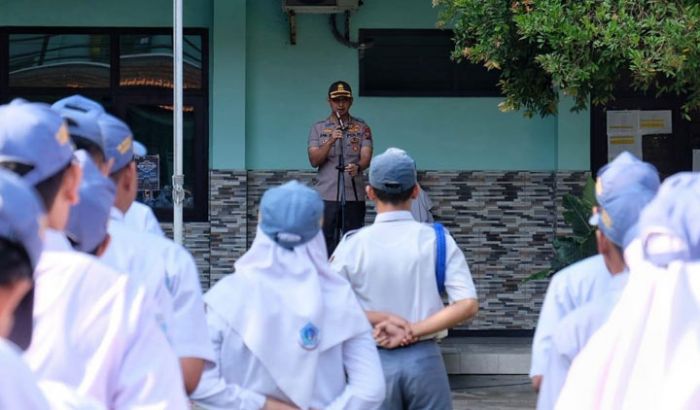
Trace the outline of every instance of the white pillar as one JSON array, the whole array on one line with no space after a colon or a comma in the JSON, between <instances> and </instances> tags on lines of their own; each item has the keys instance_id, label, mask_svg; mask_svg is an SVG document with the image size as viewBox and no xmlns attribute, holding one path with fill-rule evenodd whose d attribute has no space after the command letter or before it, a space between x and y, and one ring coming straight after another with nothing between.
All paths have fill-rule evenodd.
<instances>
[{"instance_id":1,"label":"white pillar","mask_svg":"<svg viewBox=\"0 0 700 410\"><path fill-rule=\"evenodd\" d=\"M182 18L182 0L173 0L173 11L174 15L173 34L173 51L174 83L173 89L174 95L173 125L174 135L174 173L172 177L173 187L172 193L173 197L173 230L175 243L182 244L183 240L183 213L184 191L183 158L182 148L183 142L183 59L182 43L183 41Z\"/></svg>"}]
</instances>

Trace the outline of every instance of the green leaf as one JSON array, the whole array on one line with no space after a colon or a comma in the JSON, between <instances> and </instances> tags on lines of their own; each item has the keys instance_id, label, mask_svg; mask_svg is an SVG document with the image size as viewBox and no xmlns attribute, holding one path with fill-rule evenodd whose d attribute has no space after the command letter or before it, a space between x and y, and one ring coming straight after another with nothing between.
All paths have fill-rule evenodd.
<instances>
[{"instance_id":1,"label":"green leaf","mask_svg":"<svg viewBox=\"0 0 700 410\"><path fill-rule=\"evenodd\" d=\"M593 229L588 222L592 213L590 205L585 204L582 200L570 194L566 194L563 199L563 205L566 210L563 213L564 220L573 230L575 235L582 237L585 237L591 233Z\"/></svg>"}]
</instances>

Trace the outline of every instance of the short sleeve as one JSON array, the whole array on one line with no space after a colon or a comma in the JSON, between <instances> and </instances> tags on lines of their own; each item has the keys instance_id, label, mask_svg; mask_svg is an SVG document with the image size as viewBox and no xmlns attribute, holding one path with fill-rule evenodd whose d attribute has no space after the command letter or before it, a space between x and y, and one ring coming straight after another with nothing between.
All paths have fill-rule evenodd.
<instances>
[{"instance_id":1,"label":"short sleeve","mask_svg":"<svg viewBox=\"0 0 700 410\"><path fill-rule=\"evenodd\" d=\"M365 123L364 128L362 135L361 148L368 147L372 148L373 144L373 138L371 128L366 124Z\"/></svg>"},{"instance_id":2,"label":"short sleeve","mask_svg":"<svg viewBox=\"0 0 700 410\"><path fill-rule=\"evenodd\" d=\"M318 127L315 125L313 125L309 133L308 140L308 148L317 148L319 147L320 135Z\"/></svg>"},{"instance_id":3,"label":"short sleeve","mask_svg":"<svg viewBox=\"0 0 700 410\"><path fill-rule=\"evenodd\" d=\"M178 245L172 244L168 258L169 289L172 295L174 306L173 319L174 325L170 331L174 348L179 357L192 357L212 361L214 358L207 335L206 318L204 305L198 273L195 262L189 252Z\"/></svg>"},{"instance_id":4,"label":"short sleeve","mask_svg":"<svg viewBox=\"0 0 700 410\"><path fill-rule=\"evenodd\" d=\"M445 284L445 288L449 298L450 303L465 299L476 299L477 295L476 290L471 273L463 253L459 248L454 240L450 235L446 235L447 257Z\"/></svg>"}]
</instances>

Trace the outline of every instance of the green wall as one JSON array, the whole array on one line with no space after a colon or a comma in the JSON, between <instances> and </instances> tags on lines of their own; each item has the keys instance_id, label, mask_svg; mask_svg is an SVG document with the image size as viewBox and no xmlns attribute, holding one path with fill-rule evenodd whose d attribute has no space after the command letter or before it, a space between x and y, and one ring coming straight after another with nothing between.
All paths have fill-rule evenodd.
<instances>
[{"instance_id":1,"label":"green wall","mask_svg":"<svg viewBox=\"0 0 700 410\"><path fill-rule=\"evenodd\" d=\"M337 79L345 79L358 88L358 52L336 42L330 31L327 15L299 15L297 21L297 46L290 45L287 18L281 9L282 0L190 0L184 2L184 19L186 27L208 27L210 31L210 166L215 169L309 169L306 157L306 141L310 125L330 114L325 98L328 84ZM392 145L405 148L413 155L421 169L518 170L587 169L589 165L589 114L571 114L565 101L561 101L559 117L526 119L519 113L502 113L497 110L498 98L404 98L356 97L353 114L366 120L373 128L376 153ZM122 0L118 2L69 0L39 0L35 1L8 0L0 2L0 26L172 26L172 0ZM430 0L367 0L351 20L351 38L357 38L357 28L434 28L436 15Z\"/></svg>"},{"instance_id":2,"label":"green wall","mask_svg":"<svg viewBox=\"0 0 700 410\"><path fill-rule=\"evenodd\" d=\"M172 26L172 0L121 0L117 1L97 0L2 0L0 4L0 25L17 26L102 26L149 27ZM192 27L209 27L211 20L211 0L184 0L183 5L183 15L184 25Z\"/></svg>"},{"instance_id":3,"label":"green wall","mask_svg":"<svg viewBox=\"0 0 700 410\"><path fill-rule=\"evenodd\" d=\"M281 11L277 1L248 2L247 58L246 167L250 169L309 168L306 156L306 139L311 124L327 115L329 111L325 98L328 84L337 79L347 79L355 88L358 83L358 64L357 51L343 46L335 41L328 26L328 17L323 15L299 15L297 21L297 46L289 43L287 18ZM408 149L422 169L549 170L561 166L558 161L558 121L557 117L526 119L519 113L501 113L497 108L499 98L400 98L356 97L352 112L367 121L372 127L375 139L375 153L392 145ZM376 0L367 2L352 18L352 38L356 38L358 28L434 28L436 13L428 0Z\"/></svg>"}]
</instances>

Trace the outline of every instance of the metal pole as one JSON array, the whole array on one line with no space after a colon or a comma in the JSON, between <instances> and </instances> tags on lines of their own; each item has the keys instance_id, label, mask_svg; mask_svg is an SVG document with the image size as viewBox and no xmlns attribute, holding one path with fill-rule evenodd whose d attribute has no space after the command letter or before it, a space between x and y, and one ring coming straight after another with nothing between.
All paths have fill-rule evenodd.
<instances>
[{"instance_id":1,"label":"metal pole","mask_svg":"<svg viewBox=\"0 0 700 410\"><path fill-rule=\"evenodd\" d=\"M174 11L173 40L173 49L174 85L173 89L174 95L173 125L174 135L174 161L173 188L172 192L173 198L173 230L175 243L182 244L183 240L183 211L184 193L183 156L182 152L183 136L182 124L183 118L183 57L182 42L183 38L182 21L182 0L173 0Z\"/></svg>"}]
</instances>

